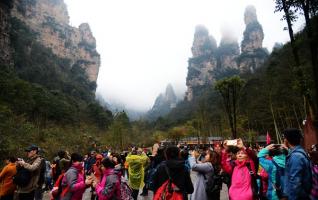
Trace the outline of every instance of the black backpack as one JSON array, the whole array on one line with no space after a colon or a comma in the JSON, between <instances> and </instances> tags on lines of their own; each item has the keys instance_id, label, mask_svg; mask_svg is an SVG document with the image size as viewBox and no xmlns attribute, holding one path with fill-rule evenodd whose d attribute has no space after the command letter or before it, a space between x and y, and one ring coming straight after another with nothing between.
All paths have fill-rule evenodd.
<instances>
[{"instance_id":1,"label":"black backpack","mask_svg":"<svg viewBox=\"0 0 318 200\"><path fill-rule=\"evenodd\" d=\"M40 187L44 184L45 180L46 166L46 162L44 158L41 158L40 169L40 174L38 182L38 184Z\"/></svg>"},{"instance_id":2,"label":"black backpack","mask_svg":"<svg viewBox=\"0 0 318 200\"><path fill-rule=\"evenodd\" d=\"M204 178L206 181L206 185L205 183L206 188L205 189L208 197L211 197L213 200L213 197L218 196L222 188L222 179L221 175L217 174L214 174L207 179L206 178L204 173Z\"/></svg>"},{"instance_id":3,"label":"black backpack","mask_svg":"<svg viewBox=\"0 0 318 200\"><path fill-rule=\"evenodd\" d=\"M20 187L24 187L28 185L31 179L32 174L31 173L31 172L23 167L17 167L17 172L15 176L13 176L13 183L18 186Z\"/></svg>"}]
</instances>

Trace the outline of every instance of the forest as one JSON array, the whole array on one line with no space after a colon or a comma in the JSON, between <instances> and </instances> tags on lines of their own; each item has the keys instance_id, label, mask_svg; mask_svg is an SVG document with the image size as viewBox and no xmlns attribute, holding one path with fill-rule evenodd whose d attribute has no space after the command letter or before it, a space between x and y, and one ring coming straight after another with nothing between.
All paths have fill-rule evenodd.
<instances>
[{"instance_id":1,"label":"forest","mask_svg":"<svg viewBox=\"0 0 318 200\"><path fill-rule=\"evenodd\" d=\"M220 73L215 83L202 88L192 101L181 101L168 115L160 117L154 121L143 119L131 122L124 110L113 114L95 99L96 83L89 81L79 63L72 63L68 60L57 57L50 49L43 46L35 39L36 34L17 18L11 18L10 37L14 51L13 66L0 65L0 157L13 153L23 155L24 148L31 143L39 144L46 156L51 158L59 149L65 149L71 152L77 151L83 153L93 149L102 150L109 148L116 150L123 150L132 145L143 146L150 146L156 141L167 139L177 142L184 137L192 137L205 138L209 136L220 136L224 138L235 138L240 137L253 144L259 135L265 135L268 131L274 140L279 141L279 133L287 127L302 128L304 120L310 117L317 125L318 99L318 68L317 64L318 30L317 5L316 1L294 1L276 0L276 12L283 12L287 30L290 36L290 42L275 47L264 65L252 73L240 73L236 71L225 71ZM305 28L297 34L293 32L292 23L301 18L305 20Z\"/></svg>"}]
</instances>

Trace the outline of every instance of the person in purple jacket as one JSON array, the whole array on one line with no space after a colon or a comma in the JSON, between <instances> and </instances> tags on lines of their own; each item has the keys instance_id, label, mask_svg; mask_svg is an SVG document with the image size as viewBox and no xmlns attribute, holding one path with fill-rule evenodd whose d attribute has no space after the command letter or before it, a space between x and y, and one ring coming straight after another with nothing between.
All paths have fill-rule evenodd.
<instances>
[{"instance_id":1,"label":"person in purple jacket","mask_svg":"<svg viewBox=\"0 0 318 200\"><path fill-rule=\"evenodd\" d=\"M91 186L93 181L92 177L88 176L85 180L85 176L83 166L83 157L79 154L74 152L71 156L71 166L67 171L62 181L63 192L62 192L61 196L61 200L82 200L83 193L85 192L86 188L90 187Z\"/></svg>"}]
</instances>

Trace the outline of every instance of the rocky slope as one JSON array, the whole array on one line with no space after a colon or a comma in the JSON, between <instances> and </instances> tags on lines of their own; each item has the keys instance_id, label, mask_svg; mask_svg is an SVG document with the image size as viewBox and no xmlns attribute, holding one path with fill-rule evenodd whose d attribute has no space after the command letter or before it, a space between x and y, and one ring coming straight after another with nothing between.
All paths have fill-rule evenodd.
<instances>
[{"instance_id":1,"label":"rocky slope","mask_svg":"<svg viewBox=\"0 0 318 200\"><path fill-rule=\"evenodd\" d=\"M8 11L5 17L1 16L0 23L2 24L6 22L5 18L9 19L10 17L18 19L24 23L33 31L37 34L36 37L39 42L44 46L51 49L53 53L59 57L68 59L71 61L70 66L76 64L81 66L85 71L88 77L91 82L96 82L100 64L100 56L96 50L96 41L90 29L89 25L85 23L76 28L69 25L69 18L66 6L63 0L14 0L12 4L11 15ZM3 34L7 34L9 30L1 30L1 36L0 41L5 40ZM2 11L0 15L4 15ZM8 26L0 26L4 28Z\"/></svg>"}]
</instances>

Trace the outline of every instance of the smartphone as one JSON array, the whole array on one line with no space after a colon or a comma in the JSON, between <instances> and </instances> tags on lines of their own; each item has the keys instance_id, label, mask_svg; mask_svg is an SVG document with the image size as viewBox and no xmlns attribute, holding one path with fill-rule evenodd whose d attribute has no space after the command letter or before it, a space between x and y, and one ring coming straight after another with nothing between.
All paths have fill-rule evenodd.
<instances>
[{"instance_id":1,"label":"smartphone","mask_svg":"<svg viewBox=\"0 0 318 200\"><path fill-rule=\"evenodd\" d=\"M228 145L226 146L236 146L237 144L237 140L236 139L234 140L228 140L226 144Z\"/></svg>"}]
</instances>

